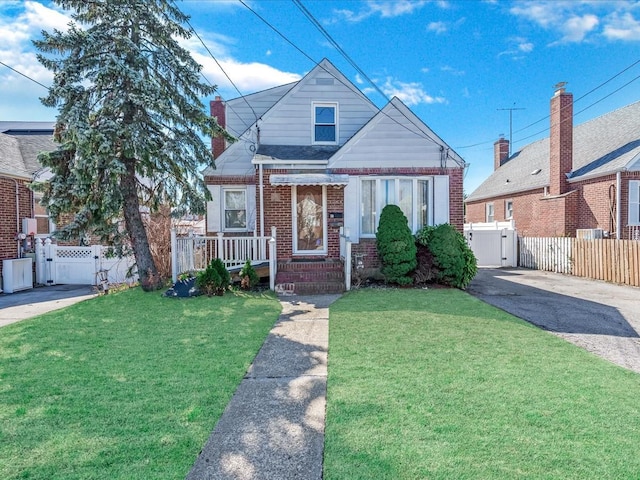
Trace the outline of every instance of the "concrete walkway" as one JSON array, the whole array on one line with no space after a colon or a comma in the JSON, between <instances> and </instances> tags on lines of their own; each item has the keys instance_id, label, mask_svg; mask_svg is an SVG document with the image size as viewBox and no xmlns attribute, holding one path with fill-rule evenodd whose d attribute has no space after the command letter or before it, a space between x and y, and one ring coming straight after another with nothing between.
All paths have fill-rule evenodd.
<instances>
[{"instance_id":1,"label":"concrete walkway","mask_svg":"<svg viewBox=\"0 0 640 480\"><path fill-rule=\"evenodd\" d=\"M290 479L321 480L322 474L326 395L328 333L328 308L340 295L280 297L283 311L216 426L186 480L231 479L253 480L264 479L285 480Z\"/></svg>"},{"instance_id":2,"label":"concrete walkway","mask_svg":"<svg viewBox=\"0 0 640 480\"><path fill-rule=\"evenodd\" d=\"M97 293L93 286L85 285L57 285L48 287L39 287L10 294L0 294L0 327L13 323L51 311L59 309L86 299L94 297Z\"/></svg>"}]
</instances>

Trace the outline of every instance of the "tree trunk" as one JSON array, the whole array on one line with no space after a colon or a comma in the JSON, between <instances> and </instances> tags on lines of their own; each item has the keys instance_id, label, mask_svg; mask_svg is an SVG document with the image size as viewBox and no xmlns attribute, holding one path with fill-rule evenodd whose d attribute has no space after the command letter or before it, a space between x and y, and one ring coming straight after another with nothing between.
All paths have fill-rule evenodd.
<instances>
[{"instance_id":1,"label":"tree trunk","mask_svg":"<svg viewBox=\"0 0 640 480\"><path fill-rule=\"evenodd\" d=\"M135 164L135 159L127 158L125 161L127 171L122 177L121 184L123 196L123 210L126 228L130 239L136 262L141 287L146 291L152 291L161 288L163 284L163 280L159 275L151 253L149 242L140 211L140 207L138 193L136 185Z\"/></svg>"}]
</instances>

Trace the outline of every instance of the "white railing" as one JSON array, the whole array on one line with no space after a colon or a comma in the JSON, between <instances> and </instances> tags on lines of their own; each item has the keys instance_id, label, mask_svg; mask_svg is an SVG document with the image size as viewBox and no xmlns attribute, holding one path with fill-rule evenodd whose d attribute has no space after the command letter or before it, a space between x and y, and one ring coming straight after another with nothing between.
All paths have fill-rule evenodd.
<instances>
[{"instance_id":1,"label":"white railing","mask_svg":"<svg viewBox=\"0 0 640 480\"><path fill-rule=\"evenodd\" d=\"M628 232L627 239L632 240L640 240L640 225L631 225L627 227Z\"/></svg>"},{"instance_id":2,"label":"white railing","mask_svg":"<svg viewBox=\"0 0 640 480\"><path fill-rule=\"evenodd\" d=\"M269 261L270 240L273 240L275 248L275 226L272 230L272 236L260 236L228 237L221 233L216 236L196 236L178 237L173 229L171 233L172 253L172 280L176 281L179 274L186 272L204 270L211 261L216 258L221 259L227 269L242 267L248 259L253 265Z\"/></svg>"},{"instance_id":3,"label":"white railing","mask_svg":"<svg viewBox=\"0 0 640 480\"><path fill-rule=\"evenodd\" d=\"M352 260L351 255L351 249L352 243L349 237L349 228L340 227L340 257L344 264L345 274L345 290L349 291L351 287Z\"/></svg>"}]
</instances>

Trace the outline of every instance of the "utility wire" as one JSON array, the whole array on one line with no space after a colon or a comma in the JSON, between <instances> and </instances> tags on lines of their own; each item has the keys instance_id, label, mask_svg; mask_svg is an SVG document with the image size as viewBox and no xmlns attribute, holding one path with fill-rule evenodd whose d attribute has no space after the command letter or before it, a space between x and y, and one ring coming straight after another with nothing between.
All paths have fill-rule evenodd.
<instances>
[{"instance_id":1,"label":"utility wire","mask_svg":"<svg viewBox=\"0 0 640 480\"><path fill-rule=\"evenodd\" d=\"M640 58L608 79L590 90L586 93L582 95L573 102L574 104L580 101L597 90L603 87L610 82L632 68L640 63ZM603 100L609 97L634 81L638 79L638 77L636 77L619 88L608 94L590 105L579 111L574 113L575 116L583 112ZM528 125L517 130L512 133L519 133L537 124L550 118L550 114ZM460 149L470 148L495 143L492 139L491 141L485 141L469 145L461 146L455 148ZM514 141L514 144L533 137L549 130L550 126L538 132Z\"/></svg>"},{"instance_id":2,"label":"utility wire","mask_svg":"<svg viewBox=\"0 0 640 480\"><path fill-rule=\"evenodd\" d=\"M324 69L327 73L331 74L334 78L347 87L351 89L350 85L345 84L341 79L336 77L330 72L325 69L309 55L296 45L267 20L243 1L244 0L237 0L277 34L301 54L312 62L315 66L319 66ZM413 134L418 136L424 139L428 139L438 145L442 144L424 132L410 119L405 116L419 131L415 131L411 129L386 113L376 106L378 112L382 114L400 126ZM342 50L335 41L335 46L339 51ZM352 65L357 70L361 70L356 65ZM369 80L377 89L377 86L369 79ZM362 73L368 80L368 75ZM383 97L387 98L385 94L382 92ZM458 163L453 157L452 159Z\"/></svg>"},{"instance_id":3,"label":"utility wire","mask_svg":"<svg viewBox=\"0 0 640 480\"><path fill-rule=\"evenodd\" d=\"M50 87L47 86L43 84L29 76L4 63L4 62L0 61L0 64L8 68L18 74L45 88L45 89L50 90Z\"/></svg>"}]
</instances>

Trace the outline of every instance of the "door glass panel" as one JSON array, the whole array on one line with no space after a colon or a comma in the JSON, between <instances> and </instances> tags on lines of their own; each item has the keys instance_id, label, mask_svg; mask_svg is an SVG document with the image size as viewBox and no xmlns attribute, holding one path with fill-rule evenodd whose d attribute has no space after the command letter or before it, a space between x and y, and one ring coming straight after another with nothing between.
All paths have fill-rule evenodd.
<instances>
[{"instance_id":1,"label":"door glass panel","mask_svg":"<svg viewBox=\"0 0 640 480\"><path fill-rule=\"evenodd\" d=\"M324 239L323 203L322 186L298 186L296 189L296 215L297 233L296 237L297 245L297 251L321 251L325 250Z\"/></svg>"},{"instance_id":2,"label":"door glass panel","mask_svg":"<svg viewBox=\"0 0 640 480\"><path fill-rule=\"evenodd\" d=\"M362 234L375 234L376 205L375 186L375 180L362 180L362 203L361 208Z\"/></svg>"}]
</instances>

